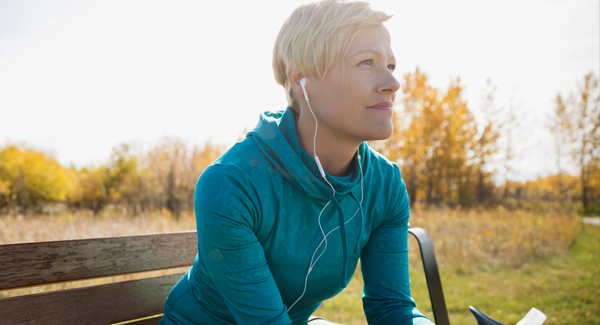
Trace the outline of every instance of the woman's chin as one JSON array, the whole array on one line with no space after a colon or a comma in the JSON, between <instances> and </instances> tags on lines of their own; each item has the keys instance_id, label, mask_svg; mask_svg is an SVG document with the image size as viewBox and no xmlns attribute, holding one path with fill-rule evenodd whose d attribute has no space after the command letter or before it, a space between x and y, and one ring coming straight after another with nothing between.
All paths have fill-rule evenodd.
<instances>
[{"instance_id":1,"label":"woman's chin","mask_svg":"<svg viewBox=\"0 0 600 325\"><path fill-rule=\"evenodd\" d=\"M386 140L390 138L392 136L393 132L393 125L390 120L390 123L383 125L382 125L378 128L374 130L373 130L366 141L373 141Z\"/></svg>"}]
</instances>

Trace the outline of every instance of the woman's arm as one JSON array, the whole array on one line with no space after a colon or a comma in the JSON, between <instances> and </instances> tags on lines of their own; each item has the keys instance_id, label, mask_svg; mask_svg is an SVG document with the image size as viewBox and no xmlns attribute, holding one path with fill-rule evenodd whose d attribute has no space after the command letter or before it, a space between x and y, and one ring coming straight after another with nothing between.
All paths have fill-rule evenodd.
<instances>
[{"instance_id":1,"label":"woman's arm","mask_svg":"<svg viewBox=\"0 0 600 325\"><path fill-rule=\"evenodd\" d=\"M409 203L405 185L401 178L399 171L396 166L398 189L397 198L388 215L381 225L371 233L371 237L361 253L361 268L364 280L363 307L369 324L433 324L430 320L421 314L411 296L408 268L408 247L407 242L409 223Z\"/></svg>"},{"instance_id":2,"label":"woman's arm","mask_svg":"<svg viewBox=\"0 0 600 325\"><path fill-rule=\"evenodd\" d=\"M242 174L232 167L217 165L209 168L204 172L197 184L195 200L195 208L198 232L199 251L212 281L233 317L238 324L291 324L280 294L267 264L263 249L253 230L256 226L257 215L256 198L249 189Z\"/></svg>"}]
</instances>

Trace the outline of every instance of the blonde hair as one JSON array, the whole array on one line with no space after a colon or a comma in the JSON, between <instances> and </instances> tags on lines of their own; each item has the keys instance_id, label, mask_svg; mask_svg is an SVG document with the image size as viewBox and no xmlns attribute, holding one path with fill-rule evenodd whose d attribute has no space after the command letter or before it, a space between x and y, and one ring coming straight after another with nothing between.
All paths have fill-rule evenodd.
<instances>
[{"instance_id":1,"label":"blonde hair","mask_svg":"<svg viewBox=\"0 0 600 325\"><path fill-rule=\"evenodd\" d=\"M289 106L294 107L298 104L294 101L293 90L287 77L288 70L292 69L321 78L325 78L337 60L344 57L355 36L366 26L382 23L393 17L383 12L372 9L369 3L360 1L325 0L302 5L296 9L284 23L275 41L272 64L276 81L285 88Z\"/></svg>"}]
</instances>

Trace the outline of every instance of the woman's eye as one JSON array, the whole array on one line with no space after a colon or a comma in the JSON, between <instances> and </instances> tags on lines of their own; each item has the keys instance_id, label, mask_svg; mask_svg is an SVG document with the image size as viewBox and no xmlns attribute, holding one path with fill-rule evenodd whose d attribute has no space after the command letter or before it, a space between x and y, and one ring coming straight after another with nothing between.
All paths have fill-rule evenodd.
<instances>
[{"instance_id":1,"label":"woman's eye","mask_svg":"<svg viewBox=\"0 0 600 325\"><path fill-rule=\"evenodd\" d=\"M373 59L367 59L369 60L365 60L360 63L363 65L367 65L372 66L373 64Z\"/></svg>"},{"instance_id":2,"label":"woman's eye","mask_svg":"<svg viewBox=\"0 0 600 325\"><path fill-rule=\"evenodd\" d=\"M394 72L396 67L394 64L390 64L389 66L388 64L388 69L392 72Z\"/></svg>"}]
</instances>

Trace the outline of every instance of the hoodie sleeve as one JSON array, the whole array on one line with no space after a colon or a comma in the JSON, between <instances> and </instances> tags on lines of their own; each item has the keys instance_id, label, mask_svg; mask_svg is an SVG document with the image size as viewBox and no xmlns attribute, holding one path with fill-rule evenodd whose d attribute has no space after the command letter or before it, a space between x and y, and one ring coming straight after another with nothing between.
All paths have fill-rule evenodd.
<instances>
[{"instance_id":1,"label":"hoodie sleeve","mask_svg":"<svg viewBox=\"0 0 600 325\"><path fill-rule=\"evenodd\" d=\"M408 267L408 246L407 241L410 215L408 198L404 182L401 178L399 169L395 165L394 172L394 179L398 185L392 195L391 206L383 223L372 232L369 241L361 253L361 268L364 280L363 299L363 306L366 317L369 324L419 324L428 325L433 323L418 310L411 295Z\"/></svg>"},{"instance_id":2,"label":"hoodie sleeve","mask_svg":"<svg viewBox=\"0 0 600 325\"><path fill-rule=\"evenodd\" d=\"M267 263L262 246L253 231L257 215L256 198L245 184L245 178L236 168L220 165L208 167L202 175L197 184L195 198L195 209L198 233L198 242L199 250L212 281L237 324L292 324L287 311Z\"/></svg>"}]
</instances>

